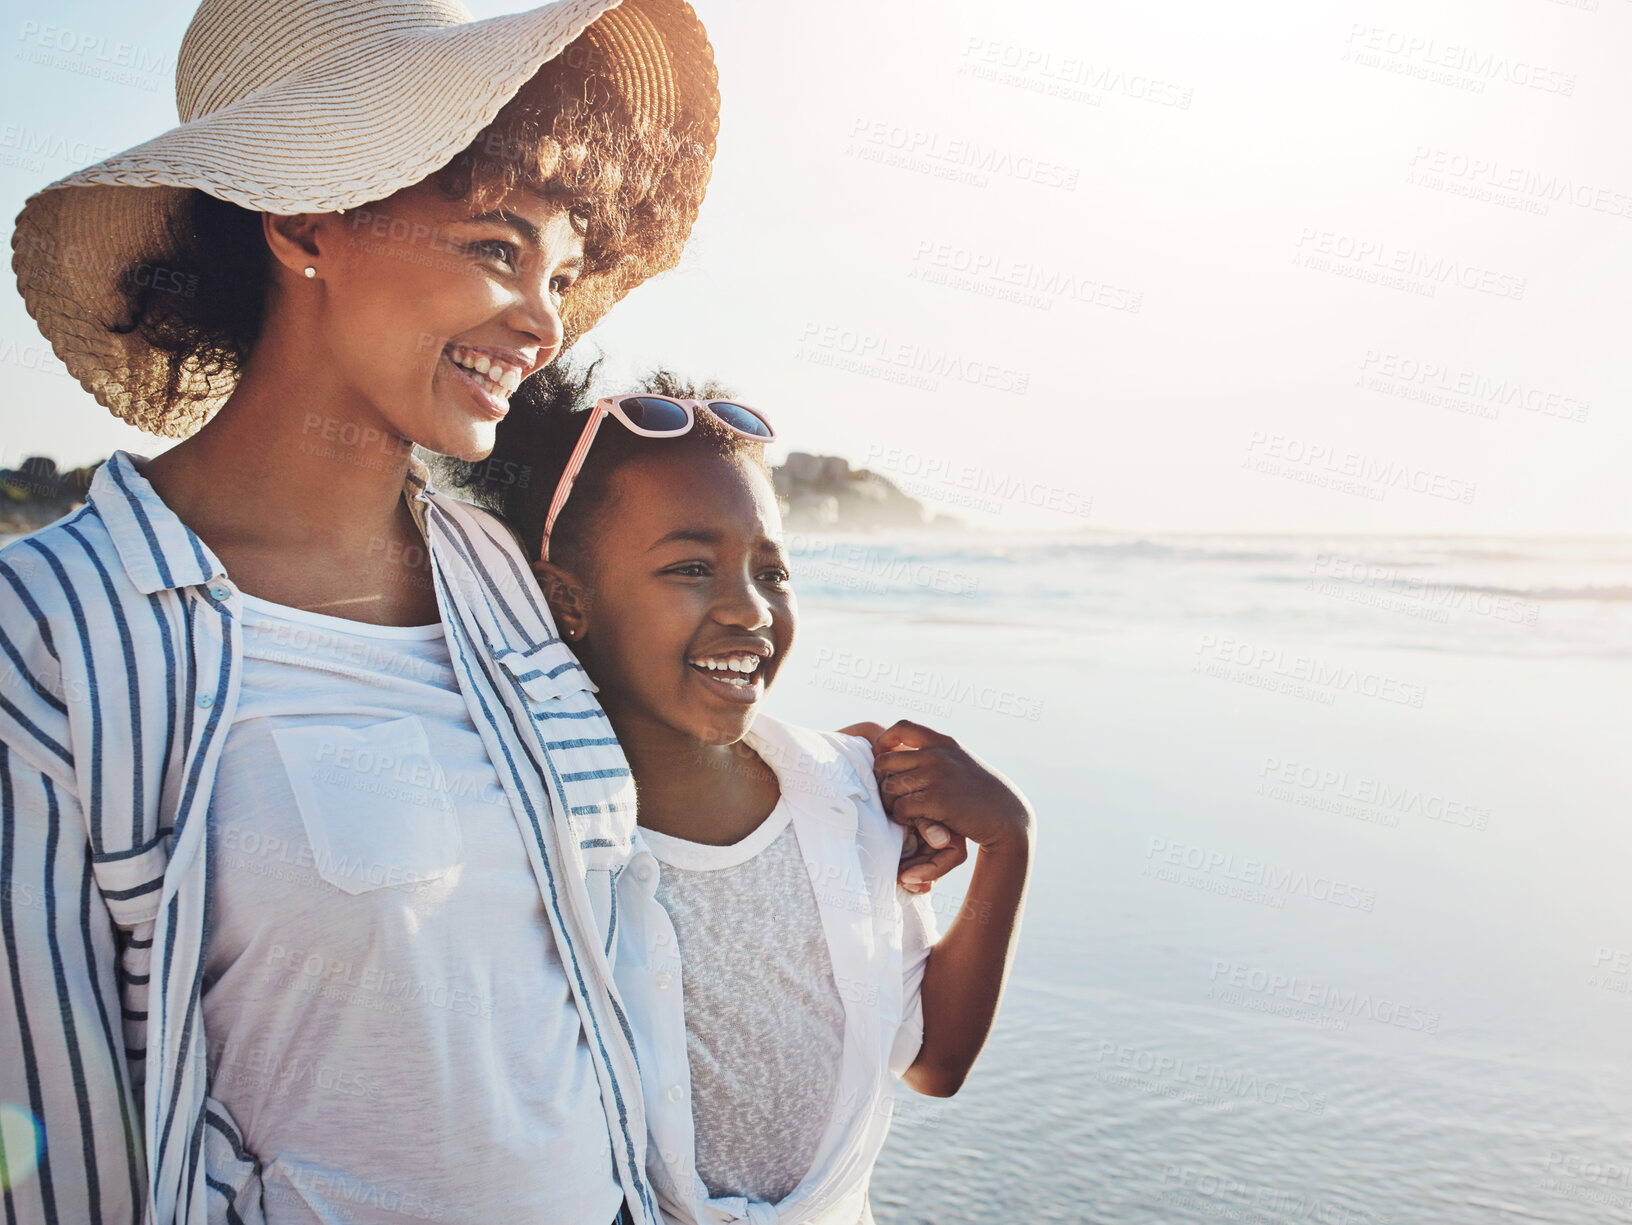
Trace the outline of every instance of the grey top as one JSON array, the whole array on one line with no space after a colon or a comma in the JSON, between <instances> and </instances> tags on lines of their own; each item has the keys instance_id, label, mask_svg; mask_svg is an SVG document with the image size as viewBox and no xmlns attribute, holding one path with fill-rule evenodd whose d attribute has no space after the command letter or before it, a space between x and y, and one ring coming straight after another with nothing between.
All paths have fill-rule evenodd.
<instances>
[{"instance_id":1,"label":"grey top","mask_svg":"<svg viewBox=\"0 0 1632 1225\"><path fill-rule=\"evenodd\" d=\"M680 951L698 1173L712 1197L739 1196L775 1204L787 1196L809 1172L832 1110L842 1064L845 1016L815 898L785 800L743 841L724 847L694 843L647 830L641 832L662 867L656 898L670 916Z\"/></svg>"}]
</instances>

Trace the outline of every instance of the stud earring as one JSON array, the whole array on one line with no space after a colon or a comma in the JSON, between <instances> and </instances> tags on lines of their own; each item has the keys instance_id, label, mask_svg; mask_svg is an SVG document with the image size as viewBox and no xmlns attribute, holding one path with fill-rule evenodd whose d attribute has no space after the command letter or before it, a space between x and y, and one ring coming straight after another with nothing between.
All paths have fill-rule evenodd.
<instances>
[{"instance_id":1,"label":"stud earring","mask_svg":"<svg viewBox=\"0 0 1632 1225\"><path fill-rule=\"evenodd\" d=\"M309 279L316 278L316 270L314 266L306 266L304 269L304 276Z\"/></svg>"}]
</instances>

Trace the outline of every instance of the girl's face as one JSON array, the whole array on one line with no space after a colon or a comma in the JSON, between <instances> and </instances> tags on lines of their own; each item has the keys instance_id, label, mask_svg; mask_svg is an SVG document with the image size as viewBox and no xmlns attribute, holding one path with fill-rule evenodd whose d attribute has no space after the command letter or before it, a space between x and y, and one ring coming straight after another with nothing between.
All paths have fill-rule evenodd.
<instances>
[{"instance_id":1,"label":"girl's face","mask_svg":"<svg viewBox=\"0 0 1632 1225\"><path fill-rule=\"evenodd\" d=\"M565 209L519 189L479 216L468 201L448 199L428 180L372 205L324 217L317 240L322 292L319 342L361 410L372 409L382 428L433 451L464 459L480 459L492 449L495 429L518 382L555 358L563 343L561 302L582 269L583 242Z\"/></svg>"},{"instance_id":2,"label":"girl's face","mask_svg":"<svg viewBox=\"0 0 1632 1225\"><path fill-rule=\"evenodd\" d=\"M660 446L614 473L604 513L586 544L593 572L587 578L579 652L622 736L656 724L708 744L733 744L745 734L794 637L796 607L781 539L781 519L769 478L751 463L678 446L663 455Z\"/></svg>"}]
</instances>

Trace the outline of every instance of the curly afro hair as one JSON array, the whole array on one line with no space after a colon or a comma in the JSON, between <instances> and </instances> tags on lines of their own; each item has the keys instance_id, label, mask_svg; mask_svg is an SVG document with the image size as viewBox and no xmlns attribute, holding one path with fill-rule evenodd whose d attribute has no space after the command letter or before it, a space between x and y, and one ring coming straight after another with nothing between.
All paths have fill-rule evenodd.
<instances>
[{"instance_id":1,"label":"curly afro hair","mask_svg":"<svg viewBox=\"0 0 1632 1225\"><path fill-rule=\"evenodd\" d=\"M512 399L511 410L498 427L494 450L486 460L469 463L441 457L436 464L438 479L503 518L518 535L529 558L537 558L550 502L597 399L591 390L597 363L580 370L553 364L529 379ZM603 422L554 527L551 540L551 560L583 573L591 569L592 527L609 508L615 474L631 462L651 453L671 454L681 448L744 461L771 477L762 445L723 427L709 413L698 413L693 430L678 437L656 439L638 435L613 422ZM668 370L657 370L626 390L694 400L735 399L729 389L714 381L695 384Z\"/></svg>"},{"instance_id":2,"label":"curly afro hair","mask_svg":"<svg viewBox=\"0 0 1632 1225\"><path fill-rule=\"evenodd\" d=\"M448 198L470 200L474 211L486 211L512 190L528 189L568 209L585 239L584 271L562 304L568 347L634 285L677 262L710 176L708 133L639 122L608 80L589 71L594 55L573 55L570 48L538 71L464 151L430 177ZM261 214L194 190L189 208L178 211L165 256L137 261L123 271L121 283L128 310L125 319L106 325L116 333L137 332L167 363L163 402L153 405L155 420L181 403L184 376L229 388L242 369L262 329L272 259L263 237ZM166 433L188 433L196 422L185 418Z\"/></svg>"}]
</instances>

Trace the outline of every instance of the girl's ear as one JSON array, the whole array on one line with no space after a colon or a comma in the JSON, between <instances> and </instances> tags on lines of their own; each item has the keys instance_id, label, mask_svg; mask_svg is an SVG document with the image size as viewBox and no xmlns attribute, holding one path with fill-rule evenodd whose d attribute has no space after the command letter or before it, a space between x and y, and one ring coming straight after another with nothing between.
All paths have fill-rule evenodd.
<instances>
[{"instance_id":1,"label":"girl's ear","mask_svg":"<svg viewBox=\"0 0 1632 1225\"><path fill-rule=\"evenodd\" d=\"M533 561L532 569L554 617L561 634L570 641L581 641L589 629L590 591L571 571L548 561Z\"/></svg>"}]
</instances>

